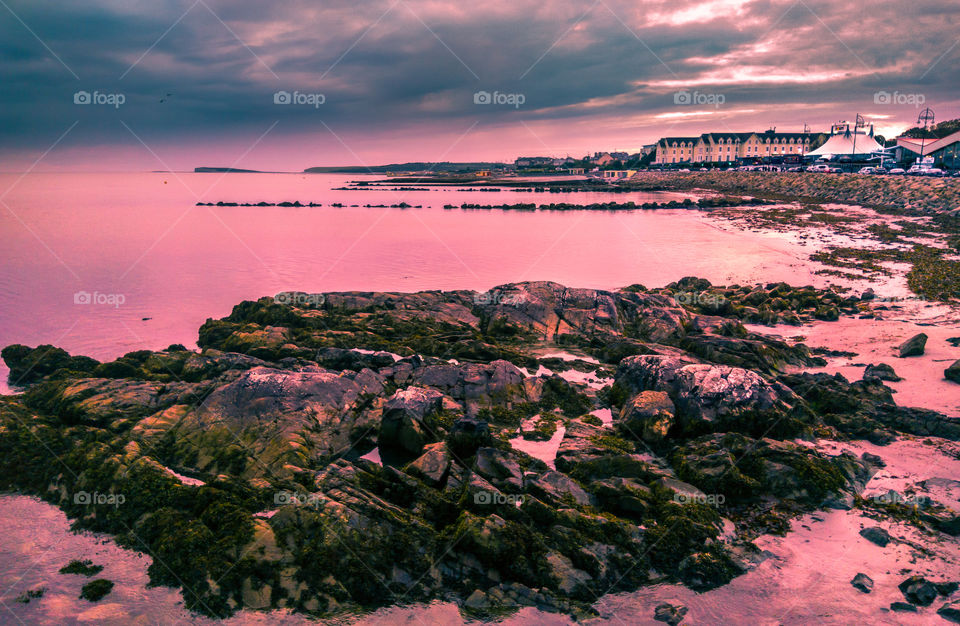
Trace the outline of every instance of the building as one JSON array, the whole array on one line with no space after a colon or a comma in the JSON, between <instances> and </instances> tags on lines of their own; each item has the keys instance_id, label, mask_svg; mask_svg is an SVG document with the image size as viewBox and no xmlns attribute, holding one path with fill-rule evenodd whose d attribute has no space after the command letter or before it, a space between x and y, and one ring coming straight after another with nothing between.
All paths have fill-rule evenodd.
<instances>
[{"instance_id":1,"label":"building","mask_svg":"<svg viewBox=\"0 0 960 626\"><path fill-rule=\"evenodd\" d=\"M693 161L694 155L694 149L699 140L699 137L664 137L657 143L656 152L656 156L654 162L659 164L682 163L688 163Z\"/></svg>"},{"instance_id":2,"label":"building","mask_svg":"<svg viewBox=\"0 0 960 626\"><path fill-rule=\"evenodd\" d=\"M605 153L595 153L593 157L589 159L592 163L598 166L602 167L611 163L617 160L609 153L603 152Z\"/></svg>"},{"instance_id":3,"label":"building","mask_svg":"<svg viewBox=\"0 0 960 626\"><path fill-rule=\"evenodd\" d=\"M604 181L610 182L617 180L630 178L632 176L637 173L637 170L605 170L601 172Z\"/></svg>"},{"instance_id":4,"label":"building","mask_svg":"<svg viewBox=\"0 0 960 626\"><path fill-rule=\"evenodd\" d=\"M935 139L928 138L924 139L902 136L896 138L898 152L902 152L903 157L918 157L921 153L926 157L933 157L933 163L938 167L945 167L953 169L960 167L960 131ZM903 158L899 160L908 160Z\"/></svg>"},{"instance_id":5,"label":"building","mask_svg":"<svg viewBox=\"0 0 960 626\"><path fill-rule=\"evenodd\" d=\"M519 168L544 167L553 165L553 157L520 157L515 160L515 166Z\"/></svg>"},{"instance_id":6,"label":"building","mask_svg":"<svg viewBox=\"0 0 960 626\"><path fill-rule=\"evenodd\" d=\"M792 154L797 155L806 153L811 141L810 135L806 133L777 133L774 129L758 133L705 133L697 137L665 137L656 144L656 156L653 163L660 164L685 163L730 163L748 158L779 157Z\"/></svg>"}]
</instances>

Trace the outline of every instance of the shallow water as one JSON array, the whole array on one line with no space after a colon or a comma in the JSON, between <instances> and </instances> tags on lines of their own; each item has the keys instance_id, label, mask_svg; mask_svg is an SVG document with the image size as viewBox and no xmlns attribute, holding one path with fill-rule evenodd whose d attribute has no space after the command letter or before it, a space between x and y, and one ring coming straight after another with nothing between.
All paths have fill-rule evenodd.
<instances>
[{"instance_id":1,"label":"shallow water","mask_svg":"<svg viewBox=\"0 0 960 626\"><path fill-rule=\"evenodd\" d=\"M106 360L137 349L159 349L176 342L192 347L205 318L225 316L236 303L284 291L478 289L520 280L552 280L574 287L614 288L634 283L659 286L688 275L704 276L716 282L774 280L813 281L788 242L747 232L723 232L700 212L683 210L620 212L543 212L443 210L443 204L536 202L661 201L685 197L677 194L640 193L622 194L597 193L463 192L448 188L403 192L383 190L334 191L359 176L278 174L58 174L0 175L0 194L5 205L0 220L0 345L52 343L75 353ZM323 202L324 207L196 207L196 201L275 202ZM334 202L363 205L408 203L424 209L333 208ZM94 303L82 304L84 291Z\"/></svg>"}]
</instances>

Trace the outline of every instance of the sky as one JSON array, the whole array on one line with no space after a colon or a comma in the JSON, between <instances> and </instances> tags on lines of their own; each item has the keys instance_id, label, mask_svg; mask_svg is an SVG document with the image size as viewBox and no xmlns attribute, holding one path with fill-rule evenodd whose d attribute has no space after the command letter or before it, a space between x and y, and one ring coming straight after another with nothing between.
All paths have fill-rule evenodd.
<instances>
[{"instance_id":1,"label":"sky","mask_svg":"<svg viewBox=\"0 0 960 626\"><path fill-rule=\"evenodd\" d=\"M661 137L763 129L827 131L831 123L861 114L888 138L915 124L919 111L930 106L938 121L960 117L960 4L956 0L870 1L802 0L630 0L441 2L437 0L304 1L192 0L0 0L0 171L91 170L188 170L201 165L292 172L319 165L368 165L412 161L511 161L520 155L581 156L598 151L635 151Z\"/></svg>"}]
</instances>

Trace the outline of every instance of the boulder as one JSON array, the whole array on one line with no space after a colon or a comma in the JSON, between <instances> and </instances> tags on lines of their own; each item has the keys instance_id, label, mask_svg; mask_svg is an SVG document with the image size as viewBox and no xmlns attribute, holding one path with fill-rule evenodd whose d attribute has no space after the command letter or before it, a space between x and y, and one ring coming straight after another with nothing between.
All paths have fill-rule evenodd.
<instances>
[{"instance_id":1,"label":"boulder","mask_svg":"<svg viewBox=\"0 0 960 626\"><path fill-rule=\"evenodd\" d=\"M378 442L382 446L399 448L413 454L419 454L425 443L435 437L424 424L425 418L439 411L443 403L443 394L435 390L416 387L408 387L393 394L384 405Z\"/></svg>"},{"instance_id":2,"label":"boulder","mask_svg":"<svg viewBox=\"0 0 960 626\"><path fill-rule=\"evenodd\" d=\"M581 487L572 479L564 474L554 471L548 471L543 474L529 481L526 486L527 490L535 496L542 500L559 504L566 502L572 502L581 506L596 505L596 498Z\"/></svg>"},{"instance_id":3,"label":"boulder","mask_svg":"<svg viewBox=\"0 0 960 626\"><path fill-rule=\"evenodd\" d=\"M917 613L918 611L917 607L912 604L899 601L897 601L890 604L890 610L894 612L908 612Z\"/></svg>"},{"instance_id":4,"label":"boulder","mask_svg":"<svg viewBox=\"0 0 960 626\"><path fill-rule=\"evenodd\" d=\"M960 600L956 600L945 604L937 610L937 614L941 616L944 619L948 621L960 624Z\"/></svg>"},{"instance_id":5,"label":"boulder","mask_svg":"<svg viewBox=\"0 0 960 626\"><path fill-rule=\"evenodd\" d=\"M653 484L673 491L675 495L675 500L681 503L694 502L705 500L706 494L695 486L677 479L668 477L662 477L654 482Z\"/></svg>"},{"instance_id":6,"label":"boulder","mask_svg":"<svg viewBox=\"0 0 960 626\"><path fill-rule=\"evenodd\" d=\"M925 333L919 333L902 343L897 349L897 355L901 358L923 355L928 337Z\"/></svg>"},{"instance_id":7,"label":"boulder","mask_svg":"<svg viewBox=\"0 0 960 626\"><path fill-rule=\"evenodd\" d=\"M79 372L92 372L99 362L91 358L83 356L72 356L64 350L50 345L41 345L36 348L32 348L19 344L14 344L5 347L0 351L0 355L10 370L9 380L12 385L24 385L35 382L56 371L61 369Z\"/></svg>"},{"instance_id":8,"label":"boulder","mask_svg":"<svg viewBox=\"0 0 960 626\"><path fill-rule=\"evenodd\" d=\"M681 623L688 611L687 607L680 605L673 605L669 603L661 603L655 607L654 618L657 621L663 622L671 626L676 626Z\"/></svg>"},{"instance_id":9,"label":"boulder","mask_svg":"<svg viewBox=\"0 0 960 626\"><path fill-rule=\"evenodd\" d=\"M476 472L498 487L514 491L520 491L523 487L523 472L518 462L507 453L497 448L479 448L476 454L474 468Z\"/></svg>"},{"instance_id":10,"label":"boulder","mask_svg":"<svg viewBox=\"0 0 960 626\"><path fill-rule=\"evenodd\" d=\"M954 363L944 370L944 378L955 383L960 383L960 359L954 362Z\"/></svg>"},{"instance_id":11,"label":"boulder","mask_svg":"<svg viewBox=\"0 0 960 626\"><path fill-rule=\"evenodd\" d=\"M890 543L891 537L885 529L878 527L869 527L861 530L859 534L870 542L882 547L884 547Z\"/></svg>"},{"instance_id":12,"label":"boulder","mask_svg":"<svg viewBox=\"0 0 960 626\"><path fill-rule=\"evenodd\" d=\"M675 406L667 393L663 391L643 391L632 398L625 404L619 415L619 419L615 420L615 426L626 436L654 443L661 441L667 436L669 430L675 422Z\"/></svg>"},{"instance_id":13,"label":"boulder","mask_svg":"<svg viewBox=\"0 0 960 626\"><path fill-rule=\"evenodd\" d=\"M873 580L870 577L863 573L858 573L851 581L851 585L864 593L869 593L873 590L874 584Z\"/></svg>"},{"instance_id":14,"label":"boulder","mask_svg":"<svg viewBox=\"0 0 960 626\"><path fill-rule=\"evenodd\" d=\"M864 379L873 378L884 381L895 382L903 380L895 372L892 366L884 363L877 364L871 364L866 366L863 376Z\"/></svg>"},{"instance_id":15,"label":"boulder","mask_svg":"<svg viewBox=\"0 0 960 626\"><path fill-rule=\"evenodd\" d=\"M475 589L463 602L464 607L474 610L481 610L489 608L491 604L488 594L479 589Z\"/></svg>"},{"instance_id":16,"label":"boulder","mask_svg":"<svg viewBox=\"0 0 960 626\"><path fill-rule=\"evenodd\" d=\"M426 445L422 455L407 465L405 472L423 480L432 486L437 487L443 484L451 464L452 456L446 442L439 442Z\"/></svg>"},{"instance_id":17,"label":"boulder","mask_svg":"<svg viewBox=\"0 0 960 626\"><path fill-rule=\"evenodd\" d=\"M473 455L478 448L488 446L492 443L492 436L487 422L469 417L463 417L455 421L447 437L447 441L452 451L461 458Z\"/></svg>"},{"instance_id":18,"label":"boulder","mask_svg":"<svg viewBox=\"0 0 960 626\"><path fill-rule=\"evenodd\" d=\"M184 447L183 456L200 454L194 463L184 461L183 466L210 473L222 473L224 469L223 448L236 448L235 455L256 459L246 464L247 471L259 474L272 470L288 475L294 466L302 467L311 460L327 459L343 452L375 432L379 411L363 409L362 388L355 380L313 366L314 370L294 371L263 367L254 367L239 374L233 381L214 390L196 410L181 421L177 429L191 445Z\"/></svg>"},{"instance_id":19,"label":"boulder","mask_svg":"<svg viewBox=\"0 0 960 626\"><path fill-rule=\"evenodd\" d=\"M418 386L434 388L448 395L468 407L468 413L473 415L480 406L511 401L521 401L525 400L523 385L524 375L516 366L506 360L495 360L489 363L467 363L463 364L443 363L435 363L412 370L411 381Z\"/></svg>"},{"instance_id":20,"label":"boulder","mask_svg":"<svg viewBox=\"0 0 960 626\"><path fill-rule=\"evenodd\" d=\"M671 458L678 477L709 493L722 494L730 501L752 501L758 498L772 497L819 505L835 503L840 496L845 503L841 508L848 508L873 471L872 466L850 454L845 454L829 457L796 443L765 438L756 440L738 433L703 435L674 450Z\"/></svg>"},{"instance_id":21,"label":"boulder","mask_svg":"<svg viewBox=\"0 0 960 626\"><path fill-rule=\"evenodd\" d=\"M912 604L922 606L928 606L938 597L939 591L933 583L918 575L914 575L901 582L898 587L908 601Z\"/></svg>"},{"instance_id":22,"label":"boulder","mask_svg":"<svg viewBox=\"0 0 960 626\"><path fill-rule=\"evenodd\" d=\"M678 357L654 355L642 355L623 359L617 369L616 380L619 385L635 392L650 390L666 392L676 406L676 421L682 431L692 434L720 430L734 430L767 434L773 426L777 434L798 434L801 423L811 419L811 414L799 397L783 384L766 380L755 372L738 367L697 363Z\"/></svg>"},{"instance_id":23,"label":"boulder","mask_svg":"<svg viewBox=\"0 0 960 626\"><path fill-rule=\"evenodd\" d=\"M593 580L592 576L588 573L575 567L569 558L557 552L551 552L545 557L552 576L557 582L557 588L564 593L571 596L585 596L590 594L588 583Z\"/></svg>"}]
</instances>

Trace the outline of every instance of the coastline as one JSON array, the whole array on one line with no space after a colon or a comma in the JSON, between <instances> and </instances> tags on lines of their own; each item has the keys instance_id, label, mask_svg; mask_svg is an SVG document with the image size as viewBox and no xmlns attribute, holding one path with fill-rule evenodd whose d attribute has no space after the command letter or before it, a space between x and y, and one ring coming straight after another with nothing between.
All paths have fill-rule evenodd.
<instances>
[{"instance_id":1,"label":"coastline","mask_svg":"<svg viewBox=\"0 0 960 626\"><path fill-rule=\"evenodd\" d=\"M944 304L937 304L919 299L905 299L898 302L885 302L884 299L901 298L912 298L905 283L900 279L890 280L886 278L881 286L859 277L843 277L830 276L817 279L816 283L823 288L831 283L836 285L837 292L818 292L816 298L836 299L828 302L838 302L839 309L849 309L850 312L841 312L837 321L817 321L812 317L816 314L813 308L808 311L810 318L802 321L801 325L780 326L758 325L750 320L753 314L743 309L749 305L737 299L735 303L738 308L734 311L726 310L726 320L744 324L744 328L750 338L778 352L780 358L796 361L787 367L783 367L764 357L755 359L747 369L757 368L765 375L769 376L778 371L789 373L812 372L810 373L824 372L831 374L838 372L844 373L849 381L857 380L856 373L862 373L861 362L868 363L881 360L892 364L900 375L904 377L905 381L888 383L890 387L898 393L894 398L899 405L919 407L941 411L953 418L957 417L956 405L949 402L949 386L956 384L936 379L936 372L942 359L944 367L949 364L946 360L950 354L956 354L955 350L945 347L945 340L950 337L960 335L960 331L956 332L958 316L956 305ZM401 308L409 311L410 320L416 320L419 315L426 314L426 320L431 324L437 321L442 321L445 333L453 329L446 324L456 325L466 322L471 323L468 315L477 315L480 310L488 311L480 319L486 319L490 315L506 323L508 329L514 324L520 324L512 333L518 333L519 343L503 339L508 336L500 337L499 352L495 355L525 366L520 379L521 385L526 385L525 380L537 377L528 375L544 365L538 364L539 358L528 351L532 345L540 345L543 337L524 347L526 343L534 338L525 336L526 332L544 333L550 345L556 344L556 331L550 332L550 322L542 326L542 322L550 320L538 318L542 313L540 308L533 308L539 313L533 314L529 309L523 309L525 317L518 317L508 301L505 305L502 298L512 294L523 294L538 303L543 296L542 287L508 285L497 289L492 293L501 294L492 298L491 303L469 304L478 295L469 291L462 296L456 296L457 292L451 292L453 300L445 303L434 302L423 294L341 294L331 293L323 294L323 305L319 307L312 305L301 309L297 307L292 308L292 318L288 313L279 314L262 301L258 304L246 303L234 311L230 317L222 320L222 324L207 322L206 329L205 351L200 355L207 359L206 364L201 365L199 382L215 383L216 378L208 378L209 374L204 372L211 364L219 368L216 364L224 353L234 352L245 355L244 359L254 359L256 363L252 361L253 367L269 367L283 371L312 373L311 367L331 368L335 371L347 362L338 359L335 366L331 361L312 356L312 352L306 352L297 343L306 340L305 335L284 333L276 322L289 323L297 319L308 319L325 311L337 311L342 308L348 317L354 315L368 307L373 307L372 311L382 311L382 298L407 303ZM593 618L601 621L610 616L609 611L616 611L618 615L627 614L637 610L636 620L651 615L654 607L645 603L668 599L672 599L686 604L691 610L690 616L692 620L699 615L701 619L716 615L717 605L711 604L711 597L725 597L724 601L716 600L720 604L728 604L732 601L742 602L744 598L736 596L737 592L750 594L759 584L768 585L772 584L769 579L761 578L770 574L770 568L777 560L765 557L758 563L738 562L738 567L742 567L746 572L737 577L732 578L732 582L722 585L713 591L708 591L702 596L693 597L686 590L672 587L664 587L657 583L652 586L641 586L640 590L626 596L618 594L605 596L595 606L598 611L597 616ZM704 302L709 303L708 298L714 288L708 283L704 284L695 282L674 286L671 290L642 288L632 292L628 290L616 290L617 298L629 300L639 293L642 301L647 302L644 316L653 314L658 324L664 324L668 318L663 315L687 315L696 324L702 325L700 332L705 333L704 338L712 342L721 341L722 334L717 334L720 328L718 319L703 309ZM821 538L843 540L838 537L838 529L849 530L853 522L849 520L840 522L836 521L852 514L838 511L825 514L804 512L805 508L814 503L807 503L786 519L793 519L795 514L801 515L789 523L795 528L785 539L770 538L762 532L755 542L762 550L768 550L786 560L787 564L797 561L796 542L815 538L804 533L813 533ZM94 376L107 376L110 380L125 381L140 390L137 394L145 392L142 381L158 380L168 385L183 383L183 370L177 370L181 374L175 374L172 378L162 371L163 368L170 368L177 360L169 360L174 352L167 351L162 354L152 353L164 364L162 369L146 370L146 362L132 362L127 360L121 369L118 361L105 370L99 370ZM782 241L784 237L791 240L791 249L796 249L804 238L809 243L807 227L795 228L788 224L767 222L764 226L757 223L749 224L739 216L728 213L713 213L703 215L701 219L719 229L734 228L748 228L755 231L765 226L764 232L753 234L764 238L769 237L771 241ZM405 346L403 337L409 337L409 332L416 331L414 326L398 335L384 335L380 329L368 327L365 321L361 327L345 327L351 334L351 339L342 345L336 346L337 349L363 348L369 350L380 350L397 351L404 354L400 357L406 359L411 357L410 346ZM151 429L156 429L160 432L177 422L182 417L167 412L154 415L138 411L131 415L134 419L128 423L139 430L139 434L133 438L139 441L138 450L134 450L133 457L129 451L119 457L122 463L128 462L140 455L147 456L149 446L157 443L148 444ZM557 301L565 303L552 306L560 306L557 330L564 324L568 325L567 331L582 338L587 338L592 333L608 324L601 312L602 308L592 309L587 304L583 305L589 313L568 311L569 305L565 298ZM435 604L427 608L420 606L414 609L396 608L380 609L362 619L373 621L382 619L388 621L400 621L411 617L410 610L420 616L432 616L442 619L454 620L454 614L460 615L456 604ZM713 352L704 352L702 342L696 336L686 335L690 343L675 343L671 338L666 344L658 343L665 340L670 334L660 335L660 326L653 327L654 335L647 335L645 340L649 345L660 346L653 349L659 350L661 355L677 354L676 349L690 350L708 363L718 364L712 360L717 358ZM898 344L913 332L925 329L930 333L929 355L907 359L893 358L889 353L890 348ZM821 365L816 365L809 361L809 356L803 356L802 349L791 340L791 336L802 336L804 343L812 347L818 346L832 350L856 352L857 356L828 356ZM612 356L608 348L595 352L599 348L588 341L580 344L574 343L575 349L584 360L588 358L601 361L609 370L607 376L611 375L618 364L619 359ZM846 240L866 242L865 231L848 224L841 224L836 233L832 231L829 236L823 237L814 245L820 248ZM564 425L564 429L559 436L560 440L569 440L568 434L582 428L595 427L591 422L583 422L572 413L560 416L560 420ZM913 483L902 483L895 485L879 482L883 472L874 467L872 478L857 478L858 489L860 493L876 484L882 484L891 488L903 489L912 487ZM508 619L505 623L535 616L539 619L556 619L560 623L567 618L549 613L531 613L534 609L516 607L520 612ZM586 608L580 604L570 605L563 605L563 598L569 594L562 591L553 602L553 607L549 611L572 612L582 611ZM257 608L266 608L262 594L258 595L256 588L242 590L243 604L237 604L234 608L239 608L249 602L261 605ZM233 364L222 363L226 366L225 372L229 373L235 368L240 368L225 379L213 384L211 389L215 389L223 384L235 379L237 373L247 371L248 365L243 365L238 361ZM355 341L359 335L355 334L358 328L364 328L368 333L371 329L380 338L372 343L366 342L362 345L348 345L349 341ZM589 402L585 406L591 405L595 407L604 404L601 400L599 405L587 386L582 387L575 383L570 383L577 392L571 398L581 395ZM187 468L184 464L173 468L187 476L198 476L208 481L216 476L208 471L198 473L196 468ZM471 349L461 355L446 355L455 357L450 363L460 365L459 360L469 361L477 358L478 353ZM834 457L837 450L830 447L830 439L820 434L823 450L829 450L831 454L824 456L822 460L828 460ZM577 293L579 297L598 297L595 290L562 289L562 293ZM466 615L489 615L492 601L488 599L486 605L480 605L476 608L469 608L480 613L467 612ZM95 409L96 405L84 400L88 405L76 405L73 410L78 410L80 416L100 409ZM875 288L877 300L860 300L858 295L868 287ZM59 402L74 403L61 388L58 392L55 385L51 388ZM905 538L914 530L908 527L897 528L898 521L890 525L891 533L900 532ZM452 392L448 392L455 403L459 403L462 411L468 408L469 402ZM108 402L112 402L120 398L112 398L111 394L119 392L107 390L106 395L101 391L97 392L94 386L90 390L100 394L99 397ZM884 457L884 449L873 446L860 449L860 453L867 452ZM809 434L797 439L786 437L783 441L795 441L794 445L803 447L808 440ZM430 474L424 474L425 468L414 470L407 468L406 472L411 475L418 476L421 481ZM850 608L849 599L838 596L836 600L837 609ZM414 347L413 352L427 354L438 348L430 344L420 344L420 348L426 348L426 352L421 352ZM957 566L957 555L951 551L943 562ZM906 273L907 267L890 267L895 276L902 276ZM68 374L66 380L80 380L91 374L89 372L85 374ZM889 567L892 561L870 561L874 567ZM844 587L836 588L837 581L832 581L839 595L856 592ZM488 410L494 408L499 401L491 402L492 395L480 403L485 403ZM462 608L472 595L463 591L464 595L459 598L459 606ZM19 403L21 398L7 398L3 409L10 410L10 402ZM762 211L767 209L751 207L750 209L733 208L729 211ZM923 459L923 448L919 447L912 454L918 459ZM31 410L35 410L44 404L35 404L41 397L35 396L30 402L34 403ZM489 327L483 331L483 342L490 341ZM815 267L812 262L802 258L797 259L806 266ZM883 558L900 558L909 555L909 550L905 553L900 553L895 557L888 555ZM888 591L884 591L885 601L889 601L895 597ZM915 435L898 435L907 442L915 438ZM800 571L797 576L807 576L803 564L799 564ZM533 463L534 472L542 474L545 470ZM614 407L615 420L619 419L620 407ZM930 449L931 459L939 453L935 447ZM394 368L383 361L377 361L380 367ZM266 531L263 525L257 521L258 533ZM238 323L257 326L248 328L239 326L229 326ZM956 540L946 540L946 545L956 547ZM314 366L310 366L302 362L305 358L314 362ZM922 325L936 323L936 331L930 331L931 327ZM870 617L878 619L875 614L862 613L864 618ZM273 323L269 323L271 316L280 315ZM753 577L762 577L751 587ZM715 288L720 290L718 293L728 293L729 289ZM489 356L479 362L492 363ZM643 442L642 436L639 441L634 440L634 447ZM364 471L370 471L372 467L361 465ZM775 587L781 593L785 593L785 587ZM19 407L16 411L20 417L14 419L23 419ZM296 472L284 479L295 479ZM780 315L787 315L791 310L781 311ZM193 392L185 387L180 393ZM295 296L292 302L299 302L300 296ZM141 401L135 396L132 399L135 404ZM612 430L602 436L614 436ZM316 350L316 346L309 343L311 351ZM357 365L371 365L358 360ZM201 341L204 341L204 331L201 329ZM430 445L436 445L446 440L442 439ZM591 494L596 487L591 487L587 492ZM271 613L259 613L256 615L275 615ZM501 452L513 453L502 447ZM865 227L873 222L865 222L861 225ZM864 303L861 308L854 300ZM551 367L558 367L556 363L550 362ZM311 294L302 294L309 300ZM270 543L268 539L266 546L271 550ZM546 498L542 492L536 492L542 497ZM589 611L580 616L588 617ZM831 427L835 429L839 426L835 423ZM181 462L187 457L180 455ZM457 306L464 307L464 310L456 309ZM534 325L526 327L532 320ZM942 476L953 476L952 472ZM669 323L662 331L670 328ZM489 419L492 414L489 413L485 416ZM781 337L786 341L780 341L777 336ZM341 354L337 359L346 358ZM868 242L872 246L878 242L874 242ZM429 332L437 332L436 327ZM744 298L743 294L734 297ZM387 336L395 337L388 341ZM896 446L909 444L891 444ZM174 454L173 458L177 458L179 454ZM892 578L887 584L893 584ZM765 612L762 616L770 617ZM654 300L644 300L647 298L654 298ZM854 290L847 293L843 290ZM878 582L884 579L877 577ZM467 418L471 411L467 410ZM300 610L305 607L301 603ZM619 604L626 601L627 605ZM354 360L359 357L349 357ZM597 373L598 378L604 378ZM931 384L934 390L931 394ZM561 409L561 403L556 408ZM618 440L615 445L621 445ZM649 468L643 471L651 472ZM619 362L620 368L624 363ZM707 354L714 355L707 358ZM49 372L54 375L55 370ZM583 362L590 363L589 359ZM129 456L127 461L122 460ZM761 540L764 536L769 538ZM821 225L814 228L820 229ZM838 341L837 334L841 337ZM400 348L406 347L407 351ZM834 429L833 434L838 434ZM144 439L144 434L149 438ZM774 205L771 209L777 209ZM851 299L851 295L857 297ZM341 374L347 370L341 370ZM596 450L592 454L597 455ZM359 461L351 461L355 464ZM562 475L562 472L554 472ZM558 592L554 588L553 593ZM758 619L762 615L758 613ZM888 353L884 354L885 348ZM488 389L485 393L490 394ZM651 478L649 473L647 479ZM669 345L669 350L665 349Z\"/></svg>"}]
</instances>

